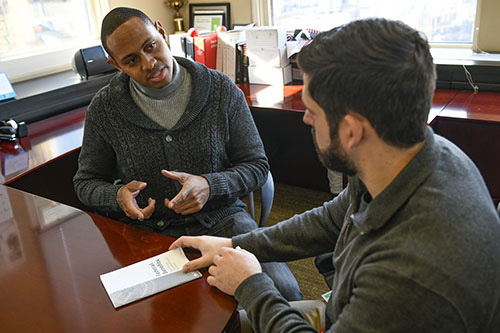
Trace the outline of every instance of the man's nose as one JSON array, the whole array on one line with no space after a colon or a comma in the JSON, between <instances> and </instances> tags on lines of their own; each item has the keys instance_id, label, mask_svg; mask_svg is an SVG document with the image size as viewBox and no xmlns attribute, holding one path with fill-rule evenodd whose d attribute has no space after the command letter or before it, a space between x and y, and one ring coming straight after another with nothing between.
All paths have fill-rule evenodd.
<instances>
[{"instance_id":1,"label":"man's nose","mask_svg":"<svg viewBox=\"0 0 500 333\"><path fill-rule=\"evenodd\" d=\"M142 62L144 71L145 70L149 70L153 69L156 62L156 60L153 55L146 54L143 56L143 60Z\"/></svg>"},{"instance_id":2,"label":"man's nose","mask_svg":"<svg viewBox=\"0 0 500 333\"><path fill-rule=\"evenodd\" d=\"M307 125L312 125L311 122L310 115L307 109L304 113L302 121Z\"/></svg>"}]
</instances>

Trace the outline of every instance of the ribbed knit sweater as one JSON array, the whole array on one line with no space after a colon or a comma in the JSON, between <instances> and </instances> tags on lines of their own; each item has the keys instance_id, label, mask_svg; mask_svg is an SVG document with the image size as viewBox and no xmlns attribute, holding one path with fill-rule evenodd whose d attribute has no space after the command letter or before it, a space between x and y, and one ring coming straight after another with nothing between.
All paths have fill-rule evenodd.
<instances>
[{"instance_id":1,"label":"ribbed knit sweater","mask_svg":"<svg viewBox=\"0 0 500 333\"><path fill-rule=\"evenodd\" d=\"M183 58L177 58L177 62L188 70L192 78L193 93L184 113L172 129L165 129L145 115L132 100L129 88L129 76L119 72L109 84L98 92L87 109L82 148L79 159L79 169L74 178L75 190L80 200L89 207L103 211L121 211L116 199L118 189L132 180L145 181L147 186L136 199L140 207L146 207L148 196L156 200L155 212L151 218L143 222L158 230L156 220L182 220L182 216L165 207L162 201L166 198L173 198L181 189L179 182L164 177L161 173L162 169L179 171L202 176L208 180L210 187L209 200L196 216L202 225L211 226L222 218L241 210L238 198L260 187L265 181L269 167L262 143L242 91L225 75ZM112 184L117 179L121 179L121 184Z\"/></svg>"}]
</instances>

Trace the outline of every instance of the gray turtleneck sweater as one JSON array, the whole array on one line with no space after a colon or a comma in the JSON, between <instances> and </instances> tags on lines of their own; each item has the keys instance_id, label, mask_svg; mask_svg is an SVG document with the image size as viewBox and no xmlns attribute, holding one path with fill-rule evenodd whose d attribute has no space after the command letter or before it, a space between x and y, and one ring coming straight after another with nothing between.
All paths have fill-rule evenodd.
<instances>
[{"instance_id":1,"label":"gray turtleneck sweater","mask_svg":"<svg viewBox=\"0 0 500 333\"><path fill-rule=\"evenodd\" d=\"M158 124L167 129L171 129L181 117L187 106L191 95L192 87L191 76L187 70L183 67L178 65L177 61L173 58L173 70L171 83L162 88L154 88L145 86L140 84L134 80L130 78L129 87L132 98L136 104L147 116Z\"/></svg>"},{"instance_id":2,"label":"gray turtleneck sweater","mask_svg":"<svg viewBox=\"0 0 500 333\"><path fill-rule=\"evenodd\" d=\"M180 68L184 67L192 80L192 92L184 111L173 127L169 129L162 125L162 116L155 120L140 109L132 97L130 79L126 74L118 73L109 84L98 92L87 109L82 147L79 159L79 168L74 178L75 191L82 202L91 208L103 211L121 211L115 199L119 188L132 180L145 181L148 185L136 199L140 207L146 206L148 196L157 201L153 217L143 222L156 232L163 232L169 223L156 223L160 221L183 221L183 217L162 205L164 198L173 198L181 188L180 183L160 175L162 169L181 171L205 177L210 184L210 198L201 211L193 215L203 225L210 227L222 218L243 210L239 197L262 186L266 179L269 167L262 143L243 93L226 75L186 59L176 58ZM123 184L112 184L115 179L120 179Z\"/></svg>"}]
</instances>

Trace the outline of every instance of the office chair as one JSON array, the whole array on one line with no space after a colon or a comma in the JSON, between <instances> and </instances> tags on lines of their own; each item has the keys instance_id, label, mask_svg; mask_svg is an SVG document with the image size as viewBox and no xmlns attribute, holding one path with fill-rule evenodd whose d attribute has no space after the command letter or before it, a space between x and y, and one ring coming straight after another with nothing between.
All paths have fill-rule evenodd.
<instances>
[{"instance_id":1,"label":"office chair","mask_svg":"<svg viewBox=\"0 0 500 333\"><path fill-rule=\"evenodd\" d=\"M249 193L247 197L247 202L248 212L257 223L259 227L266 227L270 213L273 204L274 194L274 183L272 175L269 170L266 182L261 188L261 212L259 221L255 217L254 194L253 192Z\"/></svg>"}]
</instances>

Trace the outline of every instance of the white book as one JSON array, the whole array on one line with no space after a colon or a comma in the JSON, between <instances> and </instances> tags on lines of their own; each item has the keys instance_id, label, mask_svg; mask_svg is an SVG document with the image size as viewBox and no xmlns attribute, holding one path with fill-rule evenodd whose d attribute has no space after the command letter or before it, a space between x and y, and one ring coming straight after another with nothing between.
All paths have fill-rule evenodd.
<instances>
[{"instance_id":1,"label":"white book","mask_svg":"<svg viewBox=\"0 0 500 333\"><path fill-rule=\"evenodd\" d=\"M245 30L230 30L232 31L220 32L218 34L218 39L217 46L218 50L217 55L216 69L226 74L234 81L236 77L236 70L235 72L236 64L236 45L237 43L245 40Z\"/></svg>"},{"instance_id":2,"label":"white book","mask_svg":"<svg viewBox=\"0 0 500 333\"><path fill-rule=\"evenodd\" d=\"M187 273L182 272L182 266L189 261L181 248L175 249L108 273L100 275L101 281L112 302L113 306L116 308L157 293L185 283L203 276L199 271L195 271Z\"/></svg>"}]
</instances>

